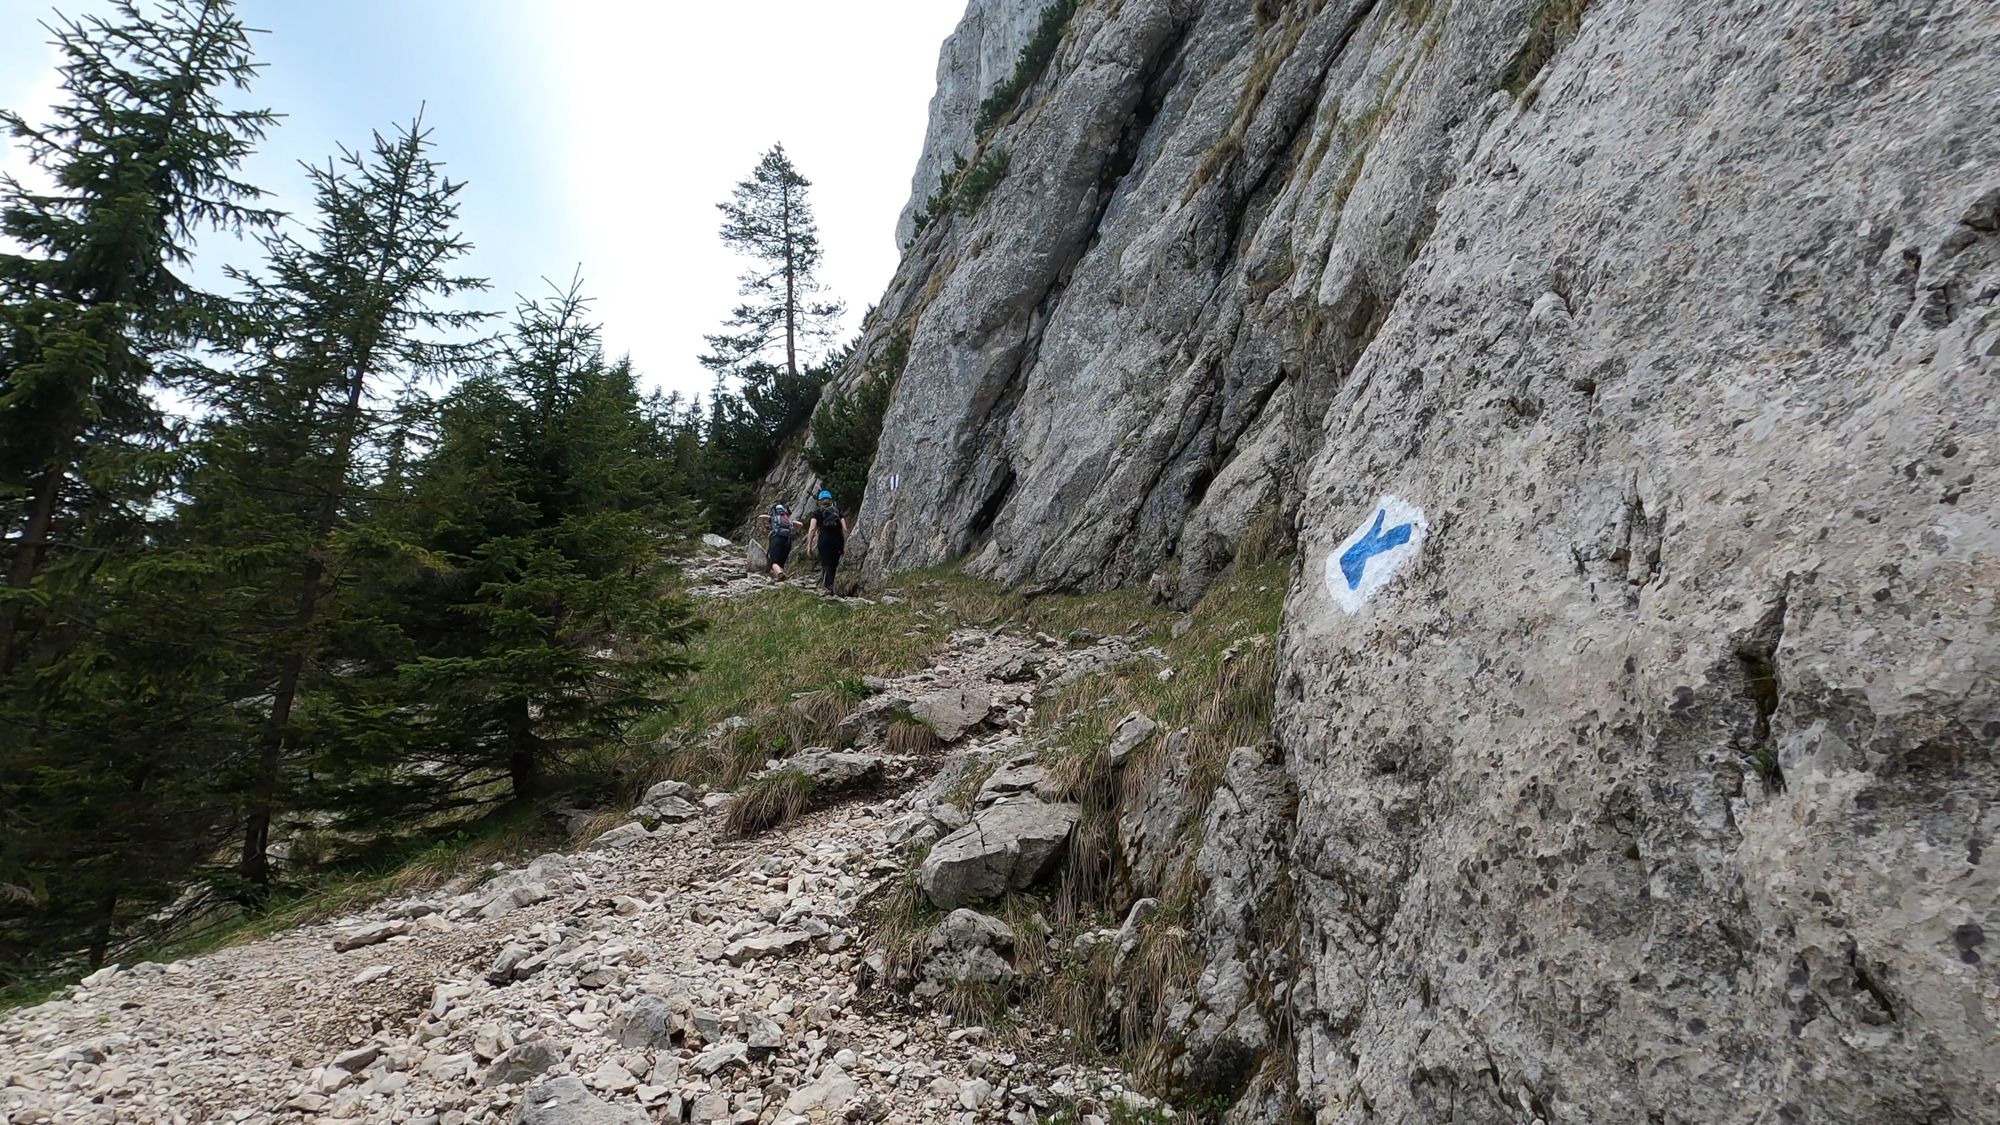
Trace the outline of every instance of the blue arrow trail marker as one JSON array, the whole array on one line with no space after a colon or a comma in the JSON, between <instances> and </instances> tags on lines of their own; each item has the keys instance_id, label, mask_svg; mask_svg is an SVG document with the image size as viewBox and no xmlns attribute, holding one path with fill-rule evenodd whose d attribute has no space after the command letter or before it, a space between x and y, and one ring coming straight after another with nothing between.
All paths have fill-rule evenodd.
<instances>
[{"instance_id":1,"label":"blue arrow trail marker","mask_svg":"<svg viewBox=\"0 0 2000 1125\"><path fill-rule=\"evenodd\" d=\"M1389 583L1400 568L1420 550L1428 528L1421 508L1393 496L1385 494L1364 520L1326 559L1326 583L1330 593L1348 614L1357 613L1373 595Z\"/></svg>"},{"instance_id":2,"label":"blue arrow trail marker","mask_svg":"<svg viewBox=\"0 0 2000 1125\"><path fill-rule=\"evenodd\" d=\"M1367 562L1372 558L1410 541L1413 524L1401 523L1384 534L1382 530L1387 515L1386 511L1378 509L1372 526L1366 535L1340 555L1339 565L1350 589L1358 590L1365 573Z\"/></svg>"}]
</instances>

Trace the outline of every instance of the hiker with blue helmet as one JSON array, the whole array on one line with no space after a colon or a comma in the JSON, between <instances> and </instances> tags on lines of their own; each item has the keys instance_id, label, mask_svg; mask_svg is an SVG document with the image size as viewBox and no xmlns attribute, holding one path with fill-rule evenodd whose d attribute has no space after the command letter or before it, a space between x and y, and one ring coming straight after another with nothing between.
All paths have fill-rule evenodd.
<instances>
[{"instance_id":1,"label":"hiker with blue helmet","mask_svg":"<svg viewBox=\"0 0 2000 1125\"><path fill-rule=\"evenodd\" d=\"M820 563L824 588L829 595L834 589L834 579L844 548L849 529L830 492L822 489L817 496L817 507L810 518L807 543L809 556L816 556Z\"/></svg>"},{"instance_id":2,"label":"hiker with blue helmet","mask_svg":"<svg viewBox=\"0 0 2000 1125\"><path fill-rule=\"evenodd\" d=\"M772 578L782 581L785 577L783 566L788 561L792 546L793 536L797 526L786 505L779 503L773 506L770 516L768 556Z\"/></svg>"}]
</instances>

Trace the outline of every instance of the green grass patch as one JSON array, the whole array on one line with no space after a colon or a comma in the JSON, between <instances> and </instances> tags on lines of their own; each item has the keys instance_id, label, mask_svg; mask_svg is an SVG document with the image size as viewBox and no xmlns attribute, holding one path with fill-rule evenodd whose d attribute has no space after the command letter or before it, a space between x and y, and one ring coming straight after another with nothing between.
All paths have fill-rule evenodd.
<instances>
[{"instance_id":1,"label":"green grass patch","mask_svg":"<svg viewBox=\"0 0 2000 1125\"><path fill-rule=\"evenodd\" d=\"M633 739L650 743L668 735L705 731L732 716L755 716L787 707L796 693L826 691L847 698L858 698L862 676L899 674L919 665L944 636L939 624L921 619L912 605L849 605L787 586L744 599L708 601L699 608L711 625L689 648L699 670L689 678L675 708L635 724Z\"/></svg>"}]
</instances>

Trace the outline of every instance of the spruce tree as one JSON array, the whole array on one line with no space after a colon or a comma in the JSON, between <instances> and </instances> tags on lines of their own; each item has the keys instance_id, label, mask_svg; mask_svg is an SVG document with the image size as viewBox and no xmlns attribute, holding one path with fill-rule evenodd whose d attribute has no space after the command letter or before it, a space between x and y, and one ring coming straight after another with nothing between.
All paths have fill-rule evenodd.
<instances>
[{"instance_id":1,"label":"spruce tree","mask_svg":"<svg viewBox=\"0 0 2000 1125\"><path fill-rule=\"evenodd\" d=\"M196 609L195 588L153 554L173 533L159 500L175 486L180 458L152 394L157 384L192 368L190 344L227 342L235 334L229 306L195 289L182 276L201 231L267 227L274 217L235 172L272 116L224 104L254 76L247 33L226 0L183 0L148 11L118 2L106 16L60 21L49 28L62 60L62 100L45 126L2 110L0 121L51 185L43 191L0 177L0 372L0 853L0 940L0 962L19 966L79 949L99 961L126 927L168 902L209 855L221 817L203 756L227 745L229 649L208 645L210 618Z\"/></svg>"},{"instance_id":2,"label":"spruce tree","mask_svg":"<svg viewBox=\"0 0 2000 1125\"><path fill-rule=\"evenodd\" d=\"M473 347L457 341L483 314L450 310L441 303L484 282L454 273L454 262L470 248L456 229L460 184L443 175L421 117L392 136L376 134L367 152L345 150L324 165L309 167L316 214L304 241L283 233L263 240L268 262L262 277L239 273L255 313L251 359L207 389L208 421L186 520L211 566L230 571L241 621L235 637L249 671L236 691L260 711L252 754L228 776L243 810L238 874L254 888L269 883L272 821L294 798L292 771L302 763L338 763L355 743L384 737L397 707L363 673L394 659L395 644L367 582L403 549L390 493L413 427L407 393L414 382Z\"/></svg>"},{"instance_id":3,"label":"spruce tree","mask_svg":"<svg viewBox=\"0 0 2000 1125\"><path fill-rule=\"evenodd\" d=\"M765 154L749 177L736 185L731 198L718 206L725 216L720 232L724 243L753 261L740 280L739 294L745 299L733 312L723 333L706 337L713 351L702 361L716 371L738 373L749 364L782 356L773 378L798 382L812 363L801 356L811 343L829 338L843 309L838 302L816 299L823 290L816 274L823 258L817 228L807 193L811 185L792 163L780 143Z\"/></svg>"},{"instance_id":4,"label":"spruce tree","mask_svg":"<svg viewBox=\"0 0 2000 1125\"><path fill-rule=\"evenodd\" d=\"M785 442L807 424L823 388L844 356L844 351L810 353L829 339L843 310L840 303L823 299L817 273L823 256L808 196L809 183L778 144L765 154L749 177L736 186L731 199L719 205L725 216L720 232L724 242L753 262L739 282L742 300L721 332L707 337L711 350L700 361L717 375L706 432L708 466L700 496L711 529L724 533L739 523L759 481L776 460Z\"/></svg>"},{"instance_id":5,"label":"spruce tree","mask_svg":"<svg viewBox=\"0 0 2000 1125\"><path fill-rule=\"evenodd\" d=\"M0 676L20 663L41 622L57 615L45 576L84 547L102 547L99 521L133 522L146 497L131 457L163 444L164 424L147 391L159 358L178 345L226 330L216 305L182 279L196 233L204 229L269 225L274 215L251 205L261 193L236 177L236 169L273 118L268 111L233 109L222 101L229 88L245 89L255 72L246 31L227 0L173 0L149 15L132 0L118 0L110 16L62 21L50 28L62 60L64 99L45 128L12 111L0 111L0 122L55 185L47 191L30 190L12 177L0 177L0 231L22 249L0 253L0 522L5 524L5 586L0 591Z\"/></svg>"},{"instance_id":6,"label":"spruce tree","mask_svg":"<svg viewBox=\"0 0 2000 1125\"><path fill-rule=\"evenodd\" d=\"M33 678L17 680L7 721L16 737L0 754L0 879L27 893L0 897L0 973L49 965L80 951L90 965L101 964L134 929L176 899L198 904L200 896L186 896L230 831L232 807L214 783L214 772L251 733L230 704L230 686L241 679L226 621L227 584L173 550L157 547L121 556L88 572L89 625L67 637L62 658L40 662Z\"/></svg>"},{"instance_id":7,"label":"spruce tree","mask_svg":"<svg viewBox=\"0 0 2000 1125\"><path fill-rule=\"evenodd\" d=\"M431 756L424 769L381 778L377 789L401 791L401 809L446 807L479 798L497 783L518 800L543 793L557 772L616 742L633 718L659 710L669 683L688 669L684 646L696 625L690 606L673 591L667 559L679 541L686 509L677 505L628 363L607 364L576 288L522 305L504 363L455 390L446 407L437 449L425 465L414 496L425 547L435 562L426 581L406 595L419 656L402 671L408 694L425 702L410 719ZM381 791L358 795L380 809L397 809L396 799Z\"/></svg>"}]
</instances>

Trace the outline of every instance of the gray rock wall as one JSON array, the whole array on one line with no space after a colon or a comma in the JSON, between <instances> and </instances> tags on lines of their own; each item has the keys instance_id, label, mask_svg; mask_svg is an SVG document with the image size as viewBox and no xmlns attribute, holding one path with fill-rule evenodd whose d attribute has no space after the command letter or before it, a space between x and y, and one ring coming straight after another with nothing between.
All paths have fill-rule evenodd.
<instances>
[{"instance_id":1,"label":"gray rock wall","mask_svg":"<svg viewBox=\"0 0 2000 1125\"><path fill-rule=\"evenodd\" d=\"M1991 229L2000 135L1978 122L2000 114L1999 11L1989 4L1605 4L1595 7L1527 110L1493 113L1438 203L1424 250L1331 409L1303 492L1302 559L1284 634L1281 728L1301 794L1295 871L1309 972L1299 1062L1310 1101L1347 1120L1972 1123L2000 1119L2000 982L1986 938L2000 923L1990 842L2000 823L2000 646L1994 634L2000 555L1995 506L2000 240ZM1353 614L1338 606L1321 567L1388 492L1423 507L1430 537L1390 584Z\"/></svg>"},{"instance_id":2,"label":"gray rock wall","mask_svg":"<svg viewBox=\"0 0 2000 1125\"><path fill-rule=\"evenodd\" d=\"M2000 422L2000 7L1984 0L1596 1L1566 36L1567 0L1099 0L1076 16L1054 65L987 143L1011 168L972 216L945 216L917 238L863 348L909 330L910 362L890 410L854 555L871 577L965 555L976 572L1027 585L1092 588L1141 583L1186 603L1262 521L1299 542L1281 661L1279 743L1298 798L1291 862L1302 973L1289 998L1303 1100L1328 1122L1981 1122L2000 1120L2000 902L1991 845L2000 824L1999 522L1992 503Z\"/></svg>"},{"instance_id":3,"label":"gray rock wall","mask_svg":"<svg viewBox=\"0 0 2000 1125\"><path fill-rule=\"evenodd\" d=\"M914 218L954 165L956 155L971 153L975 147L974 128L979 105L997 86L1012 76L1020 52L1034 32L1046 0L971 0L960 23L941 48L937 72L937 87L930 105L929 124L918 164L912 178L911 196L899 217L895 235L899 247L911 240Z\"/></svg>"}]
</instances>

